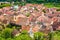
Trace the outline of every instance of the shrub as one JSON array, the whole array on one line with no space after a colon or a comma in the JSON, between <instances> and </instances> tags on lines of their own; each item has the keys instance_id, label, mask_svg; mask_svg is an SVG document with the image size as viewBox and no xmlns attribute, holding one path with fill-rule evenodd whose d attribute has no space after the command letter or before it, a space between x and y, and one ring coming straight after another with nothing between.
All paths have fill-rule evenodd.
<instances>
[{"instance_id":1,"label":"shrub","mask_svg":"<svg viewBox=\"0 0 60 40\"><path fill-rule=\"evenodd\" d=\"M23 6L27 3L25 2L20 2L20 5Z\"/></svg>"},{"instance_id":2,"label":"shrub","mask_svg":"<svg viewBox=\"0 0 60 40\"><path fill-rule=\"evenodd\" d=\"M9 38L5 39L8 40L13 40L15 39Z\"/></svg>"},{"instance_id":3,"label":"shrub","mask_svg":"<svg viewBox=\"0 0 60 40\"><path fill-rule=\"evenodd\" d=\"M16 40L20 40L22 39L18 36L18 37L13 38Z\"/></svg>"},{"instance_id":4,"label":"shrub","mask_svg":"<svg viewBox=\"0 0 60 40\"><path fill-rule=\"evenodd\" d=\"M4 38L0 37L0 40L6 40Z\"/></svg>"},{"instance_id":5,"label":"shrub","mask_svg":"<svg viewBox=\"0 0 60 40\"><path fill-rule=\"evenodd\" d=\"M32 38L28 35L20 35L21 40L32 40Z\"/></svg>"},{"instance_id":6,"label":"shrub","mask_svg":"<svg viewBox=\"0 0 60 40\"><path fill-rule=\"evenodd\" d=\"M34 34L34 39L37 40L44 40L44 34L41 32L37 32L35 33Z\"/></svg>"},{"instance_id":7,"label":"shrub","mask_svg":"<svg viewBox=\"0 0 60 40\"><path fill-rule=\"evenodd\" d=\"M31 38L26 30L23 30L19 36L15 37L15 40L32 40L32 38Z\"/></svg>"},{"instance_id":8,"label":"shrub","mask_svg":"<svg viewBox=\"0 0 60 40\"><path fill-rule=\"evenodd\" d=\"M2 25L1 27L0 25L0 31L4 30L3 29Z\"/></svg>"},{"instance_id":9,"label":"shrub","mask_svg":"<svg viewBox=\"0 0 60 40\"><path fill-rule=\"evenodd\" d=\"M51 32L48 33L49 40L52 40L53 38L53 33Z\"/></svg>"},{"instance_id":10,"label":"shrub","mask_svg":"<svg viewBox=\"0 0 60 40\"><path fill-rule=\"evenodd\" d=\"M5 28L2 32L1 37L4 38L11 38L11 35L12 29L8 28Z\"/></svg>"},{"instance_id":11,"label":"shrub","mask_svg":"<svg viewBox=\"0 0 60 40\"><path fill-rule=\"evenodd\" d=\"M19 35L19 36L14 39L16 40L32 40L32 38L28 35L21 34L23 35Z\"/></svg>"},{"instance_id":12,"label":"shrub","mask_svg":"<svg viewBox=\"0 0 60 40\"><path fill-rule=\"evenodd\" d=\"M27 30L24 30L20 33L23 34L25 34L23 35L28 34Z\"/></svg>"},{"instance_id":13,"label":"shrub","mask_svg":"<svg viewBox=\"0 0 60 40\"><path fill-rule=\"evenodd\" d=\"M60 40L60 31L55 31L53 37L54 40Z\"/></svg>"},{"instance_id":14,"label":"shrub","mask_svg":"<svg viewBox=\"0 0 60 40\"><path fill-rule=\"evenodd\" d=\"M21 25L19 25L12 23L10 23L6 26L9 28L17 28L15 29L20 30L21 29Z\"/></svg>"},{"instance_id":15,"label":"shrub","mask_svg":"<svg viewBox=\"0 0 60 40\"><path fill-rule=\"evenodd\" d=\"M8 24L7 26L8 28L12 28L11 24Z\"/></svg>"},{"instance_id":16,"label":"shrub","mask_svg":"<svg viewBox=\"0 0 60 40\"><path fill-rule=\"evenodd\" d=\"M20 5L20 2L14 2L14 5Z\"/></svg>"}]
</instances>

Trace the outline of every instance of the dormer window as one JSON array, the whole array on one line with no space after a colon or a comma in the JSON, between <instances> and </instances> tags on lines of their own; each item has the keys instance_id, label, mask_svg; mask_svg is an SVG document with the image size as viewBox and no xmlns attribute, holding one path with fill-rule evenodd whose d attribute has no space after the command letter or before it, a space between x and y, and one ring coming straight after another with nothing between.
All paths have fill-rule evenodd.
<instances>
[{"instance_id":1,"label":"dormer window","mask_svg":"<svg viewBox=\"0 0 60 40\"><path fill-rule=\"evenodd\" d=\"M51 13L54 14L54 12Z\"/></svg>"},{"instance_id":2,"label":"dormer window","mask_svg":"<svg viewBox=\"0 0 60 40\"><path fill-rule=\"evenodd\" d=\"M58 17L60 17L59 13L57 16Z\"/></svg>"},{"instance_id":3,"label":"dormer window","mask_svg":"<svg viewBox=\"0 0 60 40\"><path fill-rule=\"evenodd\" d=\"M52 16L47 16L50 18L52 18Z\"/></svg>"}]
</instances>

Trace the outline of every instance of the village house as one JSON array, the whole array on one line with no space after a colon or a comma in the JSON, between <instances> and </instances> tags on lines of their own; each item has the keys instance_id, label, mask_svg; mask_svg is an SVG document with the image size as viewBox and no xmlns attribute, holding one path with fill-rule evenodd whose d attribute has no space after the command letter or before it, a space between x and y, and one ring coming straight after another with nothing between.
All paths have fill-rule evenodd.
<instances>
[{"instance_id":1,"label":"village house","mask_svg":"<svg viewBox=\"0 0 60 40\"><path fill-rule=\"evenodd\" d=\"M60 11L57 11L57 9L56 8L47 8L47 7L45 7L42 3L41 5L36 4L34 5L34 4L26 4L25 6L18 6L17 10L16 9L14 10L14 8L13 7L4 7L0 9L0 22L6 23L7 21L11 22L11 23L18 24L18 25L22 25L22 30L27 30L29 32L30 29L32 30L32 32L38 32L38 31L46 31L46 32L49 32L49 30L53 29L53 30L60 30ZM43 29L41 30L41 29ZM32 29L31 28L32 28Z\"/></svg>"}]
</instances>

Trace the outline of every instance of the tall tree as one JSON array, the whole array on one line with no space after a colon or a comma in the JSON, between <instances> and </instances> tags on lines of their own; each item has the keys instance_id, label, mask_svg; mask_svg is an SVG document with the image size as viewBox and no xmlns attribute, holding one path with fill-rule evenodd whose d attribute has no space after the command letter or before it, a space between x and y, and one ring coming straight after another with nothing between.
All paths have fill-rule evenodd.
<instances>
[{"instance_id":1,"label":"tall tree","mask_svg":"<svg viewBox=\"0 0 60 40\"><path fill-rule=\"evenodd\" d=\"M25 0L20 0L23 2L25 2Z\"/></svg>"}]
</instances>

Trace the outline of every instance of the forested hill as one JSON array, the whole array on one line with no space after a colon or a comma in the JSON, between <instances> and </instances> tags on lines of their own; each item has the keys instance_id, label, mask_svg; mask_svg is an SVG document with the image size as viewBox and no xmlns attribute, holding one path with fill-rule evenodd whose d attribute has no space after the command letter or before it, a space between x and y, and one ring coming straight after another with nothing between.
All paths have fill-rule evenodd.
<instances>
[{"instance_id":1,"label":"forested hill","mask_svg":"<svg viewBox=\"0 0 60 40\"><path fill-rule=\"evenodd\" d=\"M44 2L60 2L60 0L0 0L0 1L4 1L2 2L6 1L10 2L14 1L15 2L17 1L22 2L20 1L25 2L39 2L37 3Z\"/></svg>"}]
</instances>

